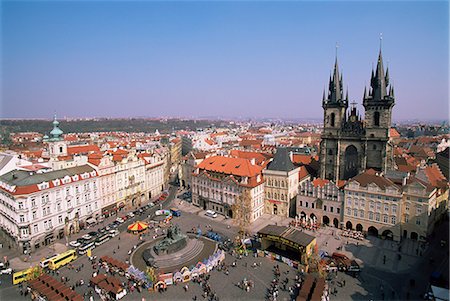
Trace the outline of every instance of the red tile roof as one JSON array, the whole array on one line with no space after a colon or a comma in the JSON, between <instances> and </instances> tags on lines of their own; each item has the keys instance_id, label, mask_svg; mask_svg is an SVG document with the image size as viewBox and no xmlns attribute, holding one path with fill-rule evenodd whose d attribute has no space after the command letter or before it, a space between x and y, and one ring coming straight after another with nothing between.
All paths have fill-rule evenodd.
<instances>
[{"instance_id":1,"label":"red tile roof","mask_svg":"<svg viewBox=\"0 0 450 301\"><path fill-rule=\"evenodd\" d=\"M253 177L261 174L262 170L261 166L251 164L250 160L241 158L234 158L219 156L216 156L207 158L201 162L198 166L199 169L209 171L222 173L230 175L242 176L247 177Z\"/></svg>"},{"instance_id":2,"label":"red tile roof","mask_svg":"<svg viewBox=\"0 0 450 301\"><path fill-rule=\"evenodd\" d=\"M82 145L72 146L68 146L67 151L69 155L80 154L86 154L100 151L100 148L96 145L91 145L87 144L89 145Z\"/></svg>"}]
</instances>

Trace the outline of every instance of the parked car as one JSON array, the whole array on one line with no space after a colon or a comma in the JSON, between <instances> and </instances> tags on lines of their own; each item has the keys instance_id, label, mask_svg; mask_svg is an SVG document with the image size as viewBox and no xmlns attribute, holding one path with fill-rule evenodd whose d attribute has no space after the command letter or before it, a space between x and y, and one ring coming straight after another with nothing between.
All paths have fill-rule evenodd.
<instances>
[{"instance_id":1,"label":"parked car","mask_svg":"<svg viewBox=\"0 0 450 301\"><path fill-rule=\"evenodd\" d=\"M91 235L87 234L83 235L82 238L86 240L89 240L93 237Z\"/></svg>"},{"instance_id":2,"label":"parked car","mask_svg":"<svg viewBox=\"0 0 450 301\"><path fill-rule=\"evenodd\" d=\"M205 214L205 216L212 217L210 218L215 218L217 217L217 213L215 211L211 210L207 210Z\"/></svg>"},{"instance_id":3,"label":"parked car","mask_svg":"<svg viewBox=\"0 0 450 301\"><path fill-rule=\"evenodd\" d=\"M94 231L89 232L87 233L92 237L97 237L98 235L98 233Z\"/></svg>"},{"instance_id":4,"label":"parked car","mask_svg":"<svg viewBox=\"0 0 450 301\"><path fill-rule=\"evenodd\" d=\"M135 215L135 213L131 212L129 212L128 215L129 218L133 218Z\"/></svg>"},{"instance_id":5,"label":"parked car","mask_svg":"<svg viewBox=\"0 0 450 301\"><path fill-rule=\"evenodd\" d=\"M121 233L117 230L110 230L109 233L110 237L114 237L120 234Z\"/></svg>"},{"instance_id":6,"label":"parked car","mask_svg":"<svg viewBox=\"0 0 450 301\"><path fill-rule=\"evenodd\" d=\"M79 247L81 244L81 242L76 241L73 241L69 242L69 245L75 248Z\"/></svg>"},{"instance_id":7,"label":"parked car","mask_svg":"<svg viewBox=\"0 0 450 301\"><path fill-rule=\"evenodd\" d=\"M150 209L151 208L155 206L156 205L152 202L151 201L148 205Z\"/></svg>"},{"instance_id":8,"label":"parked car","mask_svg":"<svg viewBox=\"0 0 450 301\"><path fill-rule=\"evenodd\" d=\"M0 274L11 274L12 272L12 268L5 268L7 269L0 270Z\"/></svg>"},{"instance_id":9,"label":"parked car","mask_svg":"<svg viewBox=\"0 0 450 301\"><path fill-rule=\"evenodd\" d=\"M103 233L107 231L105 228L101 228L97 231L100 233Z\"/></svg>"},{"instance_id":10,"label":"parked car","mask_svg":"<svg viewBox=\"0 0 450 301\"><path fill-rule=\"evenodd\" d=\"M118 217L116 220L117 222L121 224L122 222L123 224L124 220L122 217Z\"/></svg>"}]
</instances>

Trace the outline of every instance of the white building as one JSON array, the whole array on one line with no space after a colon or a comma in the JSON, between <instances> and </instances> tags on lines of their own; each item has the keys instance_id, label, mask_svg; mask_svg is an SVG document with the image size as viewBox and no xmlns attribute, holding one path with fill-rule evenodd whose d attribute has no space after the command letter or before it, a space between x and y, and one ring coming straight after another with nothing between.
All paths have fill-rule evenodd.
<instances>
[{"instance_id":1,"label":"white building","mask_svg":"<svg viewBox=\"0 0 450 301\"><path fill-rule=\"evenodd\" d=\"M50 244L53 240L78 231L81 222L99 215L100 211L100 195L98 187L98 174L91 166L85 165L67 169L42 173L14 170L0 177L0 225L9 235L13 242L19 246L20 250L33 250L42 246Z\"/></svg>"}]
</instances>

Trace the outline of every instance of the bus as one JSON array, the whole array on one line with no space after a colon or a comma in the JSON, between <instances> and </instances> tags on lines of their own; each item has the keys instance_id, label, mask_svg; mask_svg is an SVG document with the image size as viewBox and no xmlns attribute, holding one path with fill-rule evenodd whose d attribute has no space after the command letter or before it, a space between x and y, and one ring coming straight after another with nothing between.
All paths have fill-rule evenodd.
<instances>
[{"instance_id":1,"label":"bus","mask_svg":"<svg viewBox=\"0 0 450 301\"><path fill-rule=\"evenodd\" d=\"M28 269L13 273L12 277L12 281L13 285L16 285L21 283L35 278L41 275L42 273L42 269L41 269L37 266L29 268Z\"/></svg>"},{"instance_id":2,"label":"bus","mask_svg":"<svg viewBox=\"0 0 450 301\"><path fill-rule=\"evenodd\" d=\"M75 250L69 250L67 251L62 253L50 259L49 266L48 264L49 269L54 270L55 270L69 263L77 258L77 256Z\"/></svg>"},{"instance_id":3,"label":"bus","mask_svg":"<svg viewBox=\"0 0 450 301\"><path fill-rule=\"evenodd\" d=\"M95 241L91 241L87 243L82 245L78 248L78 253L79 255L83 255L86 254L88 249L94 249L95 247Z\"/></svg>"},{"instance_id":4,"label":"bus","mask_svg":"<svg viewBox=\"0 0 450 301\"><path fill-rule=\"evenodd\" d=\"M51 259L59 255L54 255L49 257L48 257L44 259L39 263L40 267L44 269L47 268L49 263Z\"/></svg>"},{"instance_id":5,"label":"bus","mask_svg":"<svg viewBox=\"0 0 450 301\"><path fill-rule=\"evenodd\" d=\"M102 236L98 237L95 241L95 246L98 246L106 242L111 238L110 233L104 233Z\"/></svg>"},{"instance_id":6,"label":"bus","mask_svg":"<svg viewBox=\"0 0 450 301\"><path fill-rule=\"evenodd\" d=\"M170 208L170 210L173 216L177 217L181 216L181 211L179 209L175 208Z\"/></svg>"}]
</instances>

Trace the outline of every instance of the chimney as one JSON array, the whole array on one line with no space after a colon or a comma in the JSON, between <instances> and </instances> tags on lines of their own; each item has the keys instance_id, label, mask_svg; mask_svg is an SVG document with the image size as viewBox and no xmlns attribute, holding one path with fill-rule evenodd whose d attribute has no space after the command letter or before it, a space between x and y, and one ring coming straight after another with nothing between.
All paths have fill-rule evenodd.
<instances>
[{"instance_id":1,"label":"chimney","mask_svg":"<svg viewBox=\"0 0 450 301\"><path fill-rule=\"evenodd\" d=\"M255 165L256 163L255 157L254 159L253 157L250 161L252 165Z\"/></svg>"}]
</instances>

